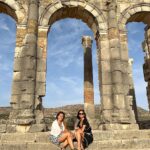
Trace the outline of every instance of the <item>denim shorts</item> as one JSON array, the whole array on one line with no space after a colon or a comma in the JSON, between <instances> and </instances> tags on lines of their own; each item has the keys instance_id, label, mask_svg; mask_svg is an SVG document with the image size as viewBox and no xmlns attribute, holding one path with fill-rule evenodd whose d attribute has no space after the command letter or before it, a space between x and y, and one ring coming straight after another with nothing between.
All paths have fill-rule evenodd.
<instances>
[{"instance_id":1,"label":"denim shorts","mask_svg":"<svg viewBox=\"0 0 150 150\"><path fill-rule=\"evenodd\" d=\"M50 137L49 138L52 143L56 145L60 145L60 142L58 140L61 136L63 134L59 134L56 138L56 136L50 135Z\"/></svg>"}]
</instances>

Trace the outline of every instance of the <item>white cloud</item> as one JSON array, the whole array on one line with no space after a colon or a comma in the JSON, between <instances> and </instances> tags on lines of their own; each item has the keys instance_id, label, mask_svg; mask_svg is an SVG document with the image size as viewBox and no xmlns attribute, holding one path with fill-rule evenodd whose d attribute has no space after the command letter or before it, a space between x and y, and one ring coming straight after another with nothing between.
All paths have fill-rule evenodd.
<instances>
[{"instance_id":1,"label":"white cloud","mask_svg":"<svg viewBox=\"0 0 150 150\"><path fill-rule=\"evenodd\" d=\"M7 24L5 18L1 18L0 21L0 29L3 30L10 31L10 29Z\"/></svg>"},{"instance_id":2,"label":"white cloud","mask_svg":"<svg viewBox=\"0 0 150 150\"><path fill-rule=\"evenodd\" d=\"M74 79L71 77L62 77L64 76L60 77L60 80L65 82L73 86L76 86L77 84L77 82L76 82L78 79L74 77Z\"/></svg>"},{"instance_id":3,"label":"white cloud","mask_svg":"<svg viewBox=\"0 0 150 150\"><path fill-rule=\"evenodd\" d=\"M76 63L79 67L83 67L83 55L78 57L77 56L75 63L76 61Z\"/></svg>"}]
</instances>

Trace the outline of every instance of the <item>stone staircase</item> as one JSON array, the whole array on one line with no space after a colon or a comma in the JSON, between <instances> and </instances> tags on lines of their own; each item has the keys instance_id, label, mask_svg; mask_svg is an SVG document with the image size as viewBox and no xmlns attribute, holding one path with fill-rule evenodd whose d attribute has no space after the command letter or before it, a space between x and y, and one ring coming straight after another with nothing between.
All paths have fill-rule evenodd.
<instances>
[{"instance_id":1,"label":"stone staircase","mask_svg":"<svg viewBox=\"0 0 150 150\"><path fill-rule=\"evenodd\" d=\"M94 137L94 143L89 146L88 150L150 150L150 130L132 130L128 131L122 130L117 130L115 131L93 131ZM0 150L58 150L60 149L56 146L49 142L48 137L49 133L47 132L40 132L38 133L4 133L0 134Z\"/></svg>"}]
</instances>

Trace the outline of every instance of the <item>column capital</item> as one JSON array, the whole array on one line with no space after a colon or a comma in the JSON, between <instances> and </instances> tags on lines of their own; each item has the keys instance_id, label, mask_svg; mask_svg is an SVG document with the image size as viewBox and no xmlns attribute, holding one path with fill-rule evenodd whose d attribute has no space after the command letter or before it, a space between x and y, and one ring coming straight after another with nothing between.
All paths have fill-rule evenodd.
<instances>
[{"instance_id":1,"label":"column capital","mask_svg":"<svg viewBox=\"0 0 150 150\"><path fill-rule=\"evenodd\" d=\"M91 49L93 41L91 36L83 36L82 39L82 45L85 47L90 47Z\"/></svg>"},{"instance_id":2,"label":"column capital","mask_svg":"<svg viewBox=\"0 0 150 150\"><path fill-rule=\"evenodd\" d=\"M129 58L128 62L130 66L132 66L134 61L134 59L133 58Z\"/></svg>"}]
</instances>

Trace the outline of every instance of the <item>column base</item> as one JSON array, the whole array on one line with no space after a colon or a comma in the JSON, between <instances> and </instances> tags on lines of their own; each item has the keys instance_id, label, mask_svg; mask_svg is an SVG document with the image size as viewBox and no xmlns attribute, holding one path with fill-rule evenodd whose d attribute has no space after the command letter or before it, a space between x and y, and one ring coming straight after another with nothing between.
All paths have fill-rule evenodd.
<instances>
[{"instance_id":1,"label":"column base","mask_svg":"<svg viewBox=\"0 0 150 150\"><path fill-rule=\"evenodd\" d=\"M139 130L139 125L137 124L103 124L99 126L99 129L102 130Z\"/></svg>"},{"instance_id":2,"label":"column base","mask_svg":"<svg viewBox=\"0 0 150 150\"><path fill-rule=\"evenodd\" d=\"M45 124L39 124L25 125L16 125L10 124L12 125L7 125L6 130L7 133L16 133L17 132L22 133L31 132L29 133L41 132L45 132L46 130L47 129Z\"/></svg>"},{"instance_id":3,"label":"column base","mask_svg":"<svg viewBox=\"0 0 150 150\"><path fill-rule=\"evenodd\" d=\"M89 122L91 127L92 127L92 130L98 130L99 128L100 121L97 119L88 119Z\"/></svg>"}]
</instances>

